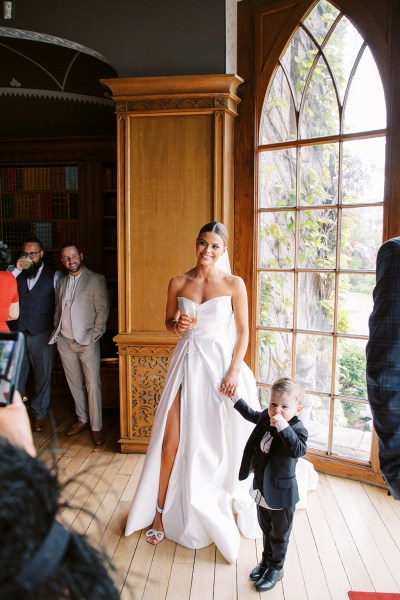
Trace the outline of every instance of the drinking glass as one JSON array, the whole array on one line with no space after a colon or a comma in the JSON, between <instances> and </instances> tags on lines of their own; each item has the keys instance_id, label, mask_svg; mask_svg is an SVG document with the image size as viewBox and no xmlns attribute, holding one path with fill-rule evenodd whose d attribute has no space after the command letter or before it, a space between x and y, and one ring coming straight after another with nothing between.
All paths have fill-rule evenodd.
<instances>
[{"instance_id":1,"label":"drinking glass","mask_svg":"<svg viewBox=\"0 0 400 600\"><path fill-rule=\"evenodd\" d=\"M186 315L191 319L192 323L190 329L196 328L198 319L197 316L197 312L196 308L190 308L186 311Z\"/></svg>"},{"instance_id":2,"label":"drinking glass","mask_svg":"<svg viewBox=\"0 0 400 600\"><path fill-rule=\"evenodd\" d=\"M20 260L20 265L22 269L29 269L33 262L30 258L26 256L27 257L21 257Z\"/></svg>"}]
</instances>

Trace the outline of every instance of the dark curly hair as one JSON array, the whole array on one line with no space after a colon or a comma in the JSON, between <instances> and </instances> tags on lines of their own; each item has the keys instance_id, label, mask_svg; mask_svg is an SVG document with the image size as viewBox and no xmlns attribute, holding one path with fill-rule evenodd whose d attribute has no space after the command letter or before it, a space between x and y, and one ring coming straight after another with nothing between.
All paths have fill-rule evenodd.
<instances>
[{"instance_id":1,"label":"dark curly hair","mask_svg":"<svg viewBox=\"0 0 400 600\"><path fill-rule=\"evenodd\" d=\"M55 568L48 579L37 585L30 585L30 581L24 581L22 586L16 582L22 568L34 558L51 528L60 506L59 502L61 490L56 474L50 470L38 459L4 441L0 442L0 597L9 600L118 600L119 594L105 567L106 557L89 545L84 536L71 531L64 556Z\"/></svg>"}]
</instances>

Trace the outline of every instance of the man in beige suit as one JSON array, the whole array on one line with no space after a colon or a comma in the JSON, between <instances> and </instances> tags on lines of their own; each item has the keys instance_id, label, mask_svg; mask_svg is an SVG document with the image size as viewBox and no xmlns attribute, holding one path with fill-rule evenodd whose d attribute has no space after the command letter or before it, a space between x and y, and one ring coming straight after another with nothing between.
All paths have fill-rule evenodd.
<instances>
[{"instance_id":1,"label":"man in beige suit","mask_svg":"<svg viewBox=\"0 0 400 600\"><path fill-rule=\"evenodd\" d=\"M99 341L106 329L106 323L109 313L109 301L106 283L104 276L90 271L83 263L83 254L74 243L69 242L61 247L61 260L68 273L59 281L56 291L56 305L54 323L55 328L48 343L52 344L56 342L70 390L74 399L78 420L66 434L69 436L77 434L90 426L94 444L102 444L104 440L102 429L102 402L100 372L100 350Z\"/></svg>"}]
</instances>

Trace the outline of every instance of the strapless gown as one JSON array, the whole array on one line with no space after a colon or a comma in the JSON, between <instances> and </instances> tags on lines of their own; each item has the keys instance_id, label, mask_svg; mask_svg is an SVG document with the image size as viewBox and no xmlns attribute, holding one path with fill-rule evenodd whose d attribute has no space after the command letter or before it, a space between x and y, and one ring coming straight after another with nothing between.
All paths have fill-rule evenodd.
<instances>
[{"instance_id":1,"label":"strapless gown","mask_svg":"<svg viewBox=\"0 0 400 600\"><path fill-rule=\"evenodd\" d=\"M178 299L180 312L185 313L190 308L197 308L198 326L182 335L171 358L165 385L154 420L151 438L142 473L128 516L125 536L149 526L154 518L158 493L162 443L168 412L181 385L180 440L168 487L163 516L163 524L166 538L192 549L199 549L214 542L226 560L231 563L237 559L240 545L240 531L245 537L258 538L262 535L257 522L256 506L249 493L252 477L242 483L237 478L245 444L254 426L246 421L234 410L231 400L219 392L221 381L230 366L235 339L235 326L230 296L221 296L197 305L183 297ZM243 363L239 379L238 393L254 410L260 410L254 377L247 365ZM307 484L299 487L307 490Z\"/></svg>"}]
</instances>

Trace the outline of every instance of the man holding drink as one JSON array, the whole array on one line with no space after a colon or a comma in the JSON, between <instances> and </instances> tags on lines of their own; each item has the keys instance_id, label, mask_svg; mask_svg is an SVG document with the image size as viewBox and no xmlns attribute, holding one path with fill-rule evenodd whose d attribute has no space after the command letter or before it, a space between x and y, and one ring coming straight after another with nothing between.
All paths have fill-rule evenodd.
<instances>
[{"instance_id":1,"label":"man holding drink","mask_svg":"<svg viewBox=\"0 0 400 600\"><path fill-rule=\"evenodd\" d=\"M33 374L35 392L30 402L30 406L33 417L33 431L42 431L45 426L45 420L50 402L51 376L55 352L54 347L48 344L54 321L55 305L55 287L61 275L60 271L55 272L43 263L44 250L40 240L34 237L25 241L22 245L21 255L14 266L8 268L16 278L20 303L20 314L18 319L10 323L10 330L23 332L25 337L25 352L18 384L18 389L23 397L28 374L31 366Z\"/></svg>"}]
</instances>

